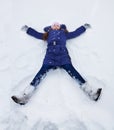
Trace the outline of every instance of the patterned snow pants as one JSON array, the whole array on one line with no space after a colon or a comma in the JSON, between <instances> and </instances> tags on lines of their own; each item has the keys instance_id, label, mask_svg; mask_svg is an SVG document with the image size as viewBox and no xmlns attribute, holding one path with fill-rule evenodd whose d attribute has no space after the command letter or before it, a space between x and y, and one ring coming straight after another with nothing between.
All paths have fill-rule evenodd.
<instances>
[{"instance_id":1,"label":"patterned snow pants","mask_svg":"<svg viewBox=\"0 0 114 130\"><path fill-rule=\"evenodd\" d=\"M47 65L43 64L41 68L34 78L30 84L31 85L35 87L39 86L38 85L41 81L46 75L46 74L50 69L54 69L58 68L58 67L63 69L67 71L70 76L78 81L80 85L84 84L86 81L84 79L79 73L73 66L72 64L67 64L59 66L56 67L51 65Z\"/></svg>"}]
</instances>

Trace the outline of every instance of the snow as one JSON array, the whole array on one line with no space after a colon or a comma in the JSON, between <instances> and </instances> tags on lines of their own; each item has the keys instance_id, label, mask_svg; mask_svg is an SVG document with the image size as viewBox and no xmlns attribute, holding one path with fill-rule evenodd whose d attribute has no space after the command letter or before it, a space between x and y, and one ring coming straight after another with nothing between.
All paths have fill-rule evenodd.
<instances>
[{"instance_id":1,"label":"snow","mask_svg":"<svg viewBox=\"0 0 114 130\"><path fill-rule=\"evenodd\" d=\"M0 130L114 130L114 104L113 100L114 90L113 84L114 70L114 64L113 59L114 51L114 25L113 27L114 20L113 9L114 1L112 0L93 0L95 1L87 0L72 0L68 1L64 0L50 0L46 1L42 0L25 0L21 1L11 0L0 0L0 39L0 87L1 85L0 94ZM52 23L54 21L59 21L66 24L69 31L72 31L85 23L90 23L92 27L83 35L66 43L74 66L82 75L86 79L95 87L99 86L103 88L103 92L100 100L96 102L91 101L81 90L77 82L68 75L65 71L60 69L52 70L48 73L46 78L42 81L33 97L31 99L29 103L24 106L20 106L12 101L10 97L15 94L24 89L31 81L40 68L45 54L46 47L46 43L40 40L38 40L29 36L20 30L23 25L27 25L32 27L41 32L43 31L43 27Z\"/></svg>"}]
</instances>

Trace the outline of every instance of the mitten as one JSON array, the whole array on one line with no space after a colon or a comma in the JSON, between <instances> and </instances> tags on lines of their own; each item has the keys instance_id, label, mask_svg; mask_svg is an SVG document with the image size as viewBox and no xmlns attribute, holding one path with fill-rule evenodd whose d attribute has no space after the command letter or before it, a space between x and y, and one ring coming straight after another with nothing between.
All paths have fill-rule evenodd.
<instances>
[{"instance_id":1,"label":"mitten","mask_svg":"<svg viewBox=\"0 0 114 130\"><path fill-rule=\"evenodd\" d=\"M27 32L27 31L29 27L27 25L23 25L25 26L22 26L21 30Z\"/></svg>"},{"instance_id":2,"label":"mitten","mask_svg":"<svg viewBox=\"0 0 114 130\"><path fill-rule=\"evenodd\" d=\"M86 29L91 28L91 25L87 23L86 23L83 25Z\"/></svg>"}]
</instances>

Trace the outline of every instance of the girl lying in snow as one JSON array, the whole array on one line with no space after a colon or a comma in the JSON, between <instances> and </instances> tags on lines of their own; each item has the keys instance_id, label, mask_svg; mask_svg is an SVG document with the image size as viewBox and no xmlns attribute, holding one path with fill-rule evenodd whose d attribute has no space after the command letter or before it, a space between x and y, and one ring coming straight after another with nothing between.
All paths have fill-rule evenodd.
<instances>
[{"instance_id":1,"label":"girl lying in snow","mask_svg":"<svg viewBox=\"0 0 114 130\"><path fill-rule=\"evenodd\" d=\"M68 51L66 47L66 40L68 40L76 37L80 35L86 31L87 29L91 27L89 24L85 24L74 31L73 32L69 32L64 24L59 24L57 21L50 26L44 28L45 33L42 33L38 32L32 28L27 26L28 25L23 26L22 29L22 30L27 32L26 33L38 39L44 40L47 41L47 49L46 54L44 59L43 64L40 70L36 75L32 81L29 86L27 86L21 95L17 96L12 96L11 98L17 103L23 105L27 103L39 84L41 80L47 72L51 69L61 68L66 70L71 77L72 77L79 82L80 86L80 87L92 100L96 101L98 100L101 93L102 88L97 88L97 89L93 91L93 89L88 83L79 73L73 66Z\"/></svg>"}]
</instances>

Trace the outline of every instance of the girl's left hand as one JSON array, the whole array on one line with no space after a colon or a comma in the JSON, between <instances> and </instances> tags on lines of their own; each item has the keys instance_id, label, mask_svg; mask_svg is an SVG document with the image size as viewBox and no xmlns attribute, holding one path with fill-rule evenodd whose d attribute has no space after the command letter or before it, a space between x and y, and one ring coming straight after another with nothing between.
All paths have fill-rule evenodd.
<instances>
[{"instance_id":1,"label":"girl's left hand","mask_svg":"<svg viewBox=\"0 0 114 130\"><path fill-rule=\"evenodd\" d=\"M87 23L86 23L83 25L86 29L91 28L91 25Z\"/></svg>"}]
</instances>

